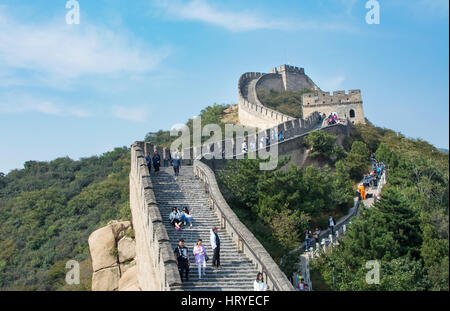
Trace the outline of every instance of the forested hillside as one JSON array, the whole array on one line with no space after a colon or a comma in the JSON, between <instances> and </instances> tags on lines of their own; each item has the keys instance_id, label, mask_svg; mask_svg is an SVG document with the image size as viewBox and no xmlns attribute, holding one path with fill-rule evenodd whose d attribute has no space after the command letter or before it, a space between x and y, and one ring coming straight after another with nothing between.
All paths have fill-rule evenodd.
<instances>
[{"instance_id":1,"label":"forested hillside","mask_svg":"<svg viewBox=\"0 0 450 311\"><path fill-rule=\"evenodd\" d=\"M417 290L448 289L448 237L449 175L448 156L424 141L409 139L393 131L376 127L370 124L357 126L359 134L345 139L343 148L336 144L336 137L321 131L313 131L305 140L305 145L310 151L310 157L328 163L328 167L292 168L274 171L259 171L259 160L244 160L231 163L227 169L217 175L219 184L230 206L278 262L290 250L297 247L304 239L302 232L316 226L327 227L326 220L330 214L337 218L345 214L352 203L355 185L370 168L369 151L376 151L376 157L388 165L388 183L375 207L364 212L353 221L339 247L332 255L324 256L312 265L315 282L327 289L344 290L382 289L387 290ZM68 158L61 158L48 162L27 161L22 169L0 176L0 290L90 290L91 268L87 239L92 232L114 219L130 219L128 180L130 161L129 149L122 147L101 155L74 161ZM201 111L202 124L215 123L224 128L225 119L234 119L235 110L225 105L212 105ZM376 259L382 262L382 281L379 287L365 285L365 261ZM82 282L78 287L65 285L65 264L70 258L80 262ZM167 148L175 138L167 131L149 132L145 139ZM282 269L289 274L291 267L286 266ZM192 132L192 119L187 122ZM278 166L283 167L286 160L282 160Z\"/></svg>"},{"instance_id":2,"label":"forested hillside","mask_svg":"<svg viewBox=\"0 0 450 311\"><path fill-rule=\"evenodd\" d=\"M0 290L90 290L91 268L87 239L92 232L113 219L131 219L128 204L129 149L123 147L99 156L95 156L75 161L68 158L59 158L50 162L27 161L22 170L15 170L0 178ZM81 262L81 284L77 286L65 286L65 263L71 259Z\"/></svg>"},{"instance_id":3,"label":"forested hillside","mask_svg":"<svg viewBox=\"0 0 450 311\"><path fill-rule=\"evenodd\" d=\"M230 163L226 169L218 173L218 181L221 189L229 205L243 222L261 242L277 263L281 263L281 258L286 256L292 250L298 247L304 240L304 233L307 229L311 230L317 227L327 228L327 221L330 215L337 219L345 215L353 204L355 185L370 168L369 149L364 142L353 139L347 139L344 148L337 144L337 137L322 131L313 131L305 139L305 148L310 149L309 158L318 164L302 168L293 166L285 167L289 159L285 157L279 161L278 169L271 171L260 171L259 166L260 160L253 160L247 159ZM282 270L289 276L294 270L294 262L299 259L293 255L283 262Z\"/></svg>"},{"instance_id":4,"label":"forested hillside","mask_svg":"<svg viewBox=\"0 0 450 311\"><path fill-rule=\"evenodd\" d=\"M387 185L383 189L381 198L371 209L363 211L360 217L356 217L348 229L347 233L333 253L324 256L312 263L312 270L316 283L322 283L327 289L342 290L449 290L449 155L439 151L431 145L421 140L409 139L398 133L388 130L375 127L370 125L358 126L361 135L352 139L365 141L376 154L377 159L388 165ZM369 260L378 260L380 264L380 285L368 285L365 281L366 270L365 263Z\"/></svg>"}]
</instances>

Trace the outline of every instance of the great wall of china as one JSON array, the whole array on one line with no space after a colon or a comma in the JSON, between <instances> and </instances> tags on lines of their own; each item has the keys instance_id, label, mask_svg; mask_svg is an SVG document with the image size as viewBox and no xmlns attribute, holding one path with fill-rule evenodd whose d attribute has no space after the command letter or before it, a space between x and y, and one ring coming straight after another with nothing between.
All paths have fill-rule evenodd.
<instances>
[{"instance_id":1,"label":"great wall of china","mask_svg":"<svg viewBox=\"0 0 450 311\"><path fill-rule=\"evenodd\" d=\"M158 147L149 142L135 142L131 146L130 193L130 205L135 236L135 258L136 268L131 269L133 275L126 277L131 285L122 287L143 290L252 290L256 272L262 272L270 290L290 291L294 289L288 279L261 244L241 222L224 199L216 182L215 171L222 169L229 162L242 157L239 141L258 142L258 138L269 136L273 132L283 131L285 139L281 142L271 139L271 148L276 147L279 158L289 156L295 165L304 166L307 156L307 151L302 142L311 130L322 130L337 136L339 144L354 131L353 123L364 122L360 91L350 91L348 96L343 91L334 92L333 96L321 91L311 79L304 74L304 69L285 65L272 69L270 74L254 73L246 73L241 76L238 83L239 113L240 124L259 129L253 134L208 144L207 146L196 146L182 150L183 163L180 177L175 179L170 168L162 168L160 175L156 176L148 171L144 156L148 152L152 153L156 150L166 159L170 150ZM186 240L186 246L191 250L197 238L202 238L207 246L209 241L209 229L214 225L218 227L224 242L224 247L221 253L223 270L214 272L208 268L206 278L200 282L196 281L182 283L175 261L173 250L181 236ZM258 98L257 87L268 89L300 90L308 87L314 91L303 95L303 119L297 119L265 107ZM194 212L194 227L177 233L168 222L169 210L174 207L188 206ZM329 126L322 122L322 115L331 109L345 119L341 123ZM202 155L216 152L216 158L206 160ZM224 160L218 150L231 150L231 154L225 154ZM120 290L119 286L110 286L109 288ZM208 255L212 257L211 251L206 246Z\"/></svg>"}]
</instances>

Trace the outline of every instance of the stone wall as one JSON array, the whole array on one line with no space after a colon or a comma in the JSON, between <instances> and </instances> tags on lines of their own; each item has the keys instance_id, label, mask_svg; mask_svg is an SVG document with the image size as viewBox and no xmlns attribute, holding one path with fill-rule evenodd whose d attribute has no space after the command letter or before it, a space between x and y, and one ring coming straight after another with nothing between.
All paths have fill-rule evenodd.
<instances>
[{"instance_id":1,"label":"stone wall","mask_svg":"<svg viewBox=\"0 0 450 311\"><path fill-rule=\"evenodd\" d=\"M317 85L305 74L304 68L301 68L287 65L283 65L273 69L272 72L277 72L281 76L283 83L284 90L300 91L306 88L309 89L314 89L314 90L318 89Z\"/></svg>"},{"instance_id":2,"label":"stone wall","mask_svg":"<svg viewBox=\"0 0 450 311\"><path fill-rule=\"evenodd\" d=\"M273 290L282 291L290 291L294 290L290 282L262 245L239 219L224 199L217 184L214 173L209 167L197 159L194 163L194 173L205 183L205 187L208 194L211 207L220 220L222 230L226 230L231 236L238 247L239 251L243 253L256 265L256 269L263 273L264 277L269 288Z\"/></svg>"},{"instance_id":3,"label":"stone wall","mask_svg":"<svg viewBox=\"0 0 450 311\"><path fill-rule=\"evenodd\" d=\"M260 137L272 136L270 132L274 132L275 139L270 141L272 145L277 143L279 131L283 131L285 140L288 140L293 137L307 133L316 127L317 127L320 121L320 114L316 112L311 114L305 119L295 119L286 121L278 124L272 127L258 132L252 135L244 135L244 138L237 139L223 140L217 142L211 143L207 146L203 146L187 148L182 150L182 156L183 158L182 163L185 165L193 165L193 160L208 152L215 156L215 159L218 159L223 157L219 150L225 150L224 158L231 159L235 158L241 154L241 148L238 141L246 140L249 148L249 142L259 142ZM213 160L221 162L221 160Z\"/></svg>"},{"instance_id":4,"label":"stone wall","mask_svg":"<svg viewBox=\"0 0 450 311\"><path fill-rule=\"evenodd\" d=\"M288 136L284 141L271 143L271 146L277 145L278 151L278 158L280 159L284 157L290 157L290 161L287 163L285 168L287 169L291 163L299 167L305 167L311 165L319 167L323 165L314 159L309 158L309 153L308 148L305 147L304 141L305 137L309 134L310 130L301 129L305 132L298 132L297 136ZM356 129L350 124L346 124L341 123L319 129L330 134L337 136L337 144L343 147L343 140L348 136L356 133ZM232 159L209 159L207 160L203 158L202 161L210 167L214 171L222 170L228 165L229 161L233 161L237 159L235 154ZM190 164L193 162L185 161L185 164Z\"/></svg>"},{"instance_id":5,"label":"stone wall","mask_svg":"<svg viewBox=\"0 0 450 311\"><path fill-rule=\"evenodd\" d=\"M337 113L339 117L344 119L349 118L352 123L365 123L362 99L360 90L351 90L346 93L343 91L335 91L332 96L329 92L316 91L318 92L304 94L302 97L302 102L303 116L307 116L313 112L317 111L326 114L326 116L333 112Z\"/></svg>"},{"instance_id":6,"label":"stone wall","mask_svg":"<svg viewBox=\"0 0 450 311\"><path fill-rule=\"evenodd\" d=\"M262 129L266 129L289 120L293 120L296 119L266 107L262 105L257 96L256 86L260 78L261 78L266 74L250 72L242 75L239 80L238 85L239 121L243 125L255 127Z\"/></svg>"},{"instance_id":7,"label":"stone wall","mask_svg":"<svg viewBox=\"0 0 450 311\"><path fill-rule=\"evenodd\" d=\"M260 129L267 129L294 118L266 107L259 100L257 94L257 89L263 89L268 91L271 89L300 91L306 88L313 89L314 93L308 93L303 95L301 104L304 118L316 111L328 115L332 112L336 112L343 119L349 118L353 124L360 123L365 123L365 119L361 94L360 90L350 90L348 94L343 91L335 91L332 96L329 92L323 92L305 73L303 68L293 66L283 65L272 69L270 73L261 73L251 72L243 74L240 78L238 84L239 120L242 125L257 127Z\"/></svg>"},{"instance_id":8,"label":"stone wall","mask_svg":"<svg viewBox=\"0 0 450 311\"><path fill-rule=\"evenodd\" d=\"M292 139L288 139L283 142L278 144L278 150L279 158L286 157L290 157L290 162L297 166L302 167L316 164L308 161L312 161L308 157L308 150L304 144L304 140L309 133L305 133ZM336 124L321 129L321 130L333 135L337 136L337 144L342 146L344 138L352 134L355 130L351 125L341 124Z\"/></svg>"},{"instance_id":9,"label":"stone wall","mask_svg":"<svg viewBox=\"0 0 450 311\"><path fill-rule=\"evenodd\" d=\"M142 142L135 142L131 147L130 191L130 205L136 240L136 253L137 271L139 287L143 290L175 290L180 288L181 282L174 256L172 251L167 232L162 222L162 218L159 211L153 191L153 187L149 172L145 161L144 152L144 148L151 148L150 144Z\"/></svg>"}]
</instances>

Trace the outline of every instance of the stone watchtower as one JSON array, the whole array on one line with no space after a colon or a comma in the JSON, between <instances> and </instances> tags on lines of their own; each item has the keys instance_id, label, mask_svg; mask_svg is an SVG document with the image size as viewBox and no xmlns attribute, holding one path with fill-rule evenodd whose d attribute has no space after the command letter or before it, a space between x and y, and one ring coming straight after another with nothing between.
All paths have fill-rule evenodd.
<instances>
[{"instance_id":1,"label":"stone watchtower","mask_svg":"<svg viewBox=\"0 0 450 311\"><path fill-rule=\"evenodd\" d=\"M324 92L314 83L310 77L305 74L304 68L286 65L273 68L269 73L260 73L252 72L243 74L240 78L238 87L239 95L239 115L240 123L244 125L253 126L261 128L268 128L294 118L265 107L260 101L257 94L258 89L283 91L284 90L299 91L310 90L311 92L305 93L302 97L301 105L304 119L316 111L322 114L328 115L333 112L338 114L339 118L348 118L353 123L365 123L365 120L360 90L351 90L347 93L344 91L334 91L332 96L329 92Z\"/></svg>"}]
</instances>

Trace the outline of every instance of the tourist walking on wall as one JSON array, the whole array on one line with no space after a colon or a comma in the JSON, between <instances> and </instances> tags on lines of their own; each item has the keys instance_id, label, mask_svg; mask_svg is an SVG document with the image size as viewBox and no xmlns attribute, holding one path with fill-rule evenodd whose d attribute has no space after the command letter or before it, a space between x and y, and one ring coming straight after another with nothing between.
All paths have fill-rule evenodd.
<instances>
[{"instance_id":1,"label":"tourist walking on wall","mask_svg":"<svg viewBox=\"0 0 450 311\"><path fill-rule=\"evenodd\" d=\"M241 146L241 150L243 154L246 154L247 152L247 143L244 141Z\"/></svg>"},{"instance_id":2,"label":"tourist walking on wall","mask_svg":"<svg viewBox=\"0 0 450 311\"><path fill-rule=\"evenodd\" d=\"M145 157L146 163L150 174L151 170L151 166L152 160L150 153L147 153L147 156Z\"/></svg>"},{"instance_id":3,"label":"tourist walking on wall","mask_svg":"<svg viewBox=\"0 0 450 311\"><path fill-rule=\"evenodd\" d=\"M333 217L330 214L329 219L329 227L331 231L331 234L334 235L334 228L336 224L336 223Z\"/></svg>"},{"instance_id":4,"label":"tourist walking on wall","mask_svg":"<svg viewBox=\"0 0 450 311\"><path fill-rule=\"evenodd\" d=\"M305 233L305 250L306 252L309 251L311 243L311 232L310 230L306 230Z\"/></svg>"},{"instance_id":5,"label":"tourist walking on wall","mask_svg":"<svg viewBox=\"0 0 450 311\"><path fill-rule=\"evenodd\" d=\"M254 291L267 291L267 284L264 282L263 275L261 272L258 272L256 279L254 282Z\"/></svg>"},{"instance_id":6,"label":"tourist walking on wall","mask_svg":"<svg viewBox=\"0 0 450 311\"><path fill-rule=\"evenodd\" d=\"M361 200L365 200L366 198L366 193L365 188L363 184L361 184L358 188L359 194L360 192Z\"/></svg>"},{"instance_id":7,"label":"tourist walking on wall","mask_svg":"<svg viewBox=\"0 0 450 311\"><path fill-rule=\"evenodd\" d=\"M202 275L202 273L204 277L206 274L206 263L207 257L205 248L202 244L202 239L199 239L194 247L193 252L198 269L198 276L200 281ZM202 267L203 269L203 274L202 271Z\"/></svg>"},{"instance_id":8,"label":"tourist walking on wall","mask_svg":"<svg viewBox=\"0 0 450 311\"><path fill-rule=\"evenodd\" d=\"M306 291L308 287L309 286L305 283L303 278L301 278L300 282L298 284L297 288L301 291Z\"/></svg>"},{"instance_id":9,"label":"tourist walking on wall","mask_svg":"<svg viewBox=\"0 0 450 311\"><path fill-rule=\"evenodd\" d=\"M278 136L278 142L282 142L284 138L284 134L283 131L280 131L279 135Z\"/></svg>"},{"instance_id":10,"label":"tourist walking on wall","mask_svg":"<svg viewBox=\"0 0 450 311\"><path fill-rule=\"evenodd\" d=\"M312 243L314 243L313 246L315 247L317 243L319 243L320 230L319 227L316 227L314 232L313 233L314 242Z\"/></svg>"},{"instance_id":11,"label":"tourist walking on wall","mask_svg":"<svg viewBox=\"0 0 450 311\"><path fill-rule=\"evenodd\" d=\"M217 227L214 227L210 232L210 240L211 246L213 250L213 259L212 263L213 267L220 268L220 240L219 236L217 232Z\"/></svg>"},{"instance_id":12,"label":"tourist walking on wall","mask_svg":"<svg viewBox=\"0 0 450 311\"><path fill-rule=\"evenodd\" d=\"M179 176L179 172L181 164L181 160L178 156L177 153L176 156L172 159L173 169L174 167L174 172L175 176Z\"/></svg>"},{"instance_id":13,"label":"tourist walking on wall","mask_svg":"<svg viewBox=\"0 0 450 311\"><path fill-rule=\"evenodd\" d=\"M156 150L152 159L153 165L155 172L158 175L159 174L160 162L161 159L160 156Z\"/></svg>"},{"instance_id":14,"label":"tourist walking on wall","mask_svg":"<svg viewBox=\"0 0 450 311\"><path fill-rule=\"evenodd\" d=\"M181 280L183 281L183 274L185 274L185 281L189 281L189 270L190 262L188 250L184 245L184 239L180 239L179 242L178 246L174 249L174 253L176 258L176 261L180 275Z\"/></svg>"},{"instance_id":15,"label":"tourist walking on wall","mask_svg":"<svg viewBox=\"0 0 450 311\"><path fill-rule=\"evenodd\" d=\"M175 206L169 216L169 220L171 224L175 227L176 230L180 230L181 228L182 221L181 220L181 215L176 207Z\"/></svg>"}]
</instances>

